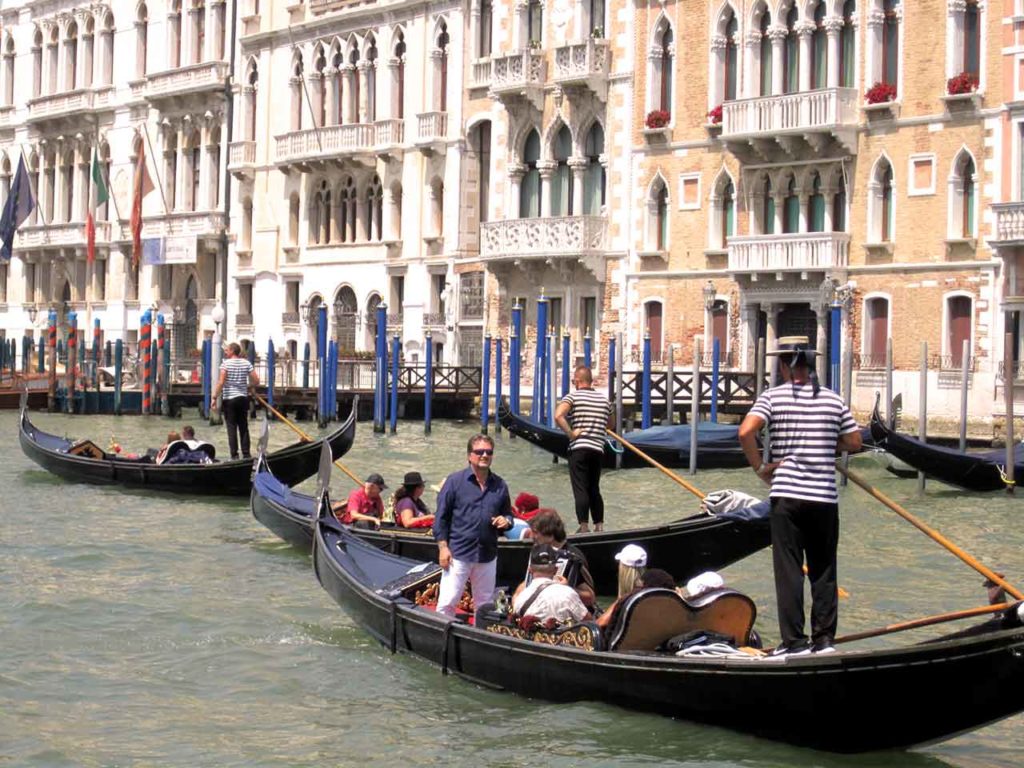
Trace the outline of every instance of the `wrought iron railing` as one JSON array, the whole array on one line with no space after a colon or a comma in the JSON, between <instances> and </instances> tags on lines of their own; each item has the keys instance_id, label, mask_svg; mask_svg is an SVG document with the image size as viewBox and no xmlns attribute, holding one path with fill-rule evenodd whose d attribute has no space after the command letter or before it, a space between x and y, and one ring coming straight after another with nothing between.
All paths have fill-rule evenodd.
<instances>
[{"instance_id":1,"label":"wrought iron railing","mask_svg":"<svg viewBox=\"0 0 1024 768\"><path fill-rule=\"evenodd\" d=\"M963 368L961 355L955 355L948 354L944 355L934 354L929 357L929 367L933 369L937 369L941 371L959 371ZM967 369L972 372L976 371L977 359L975 356L970 356L967 362Z\"/></svg>"}]
</instances>

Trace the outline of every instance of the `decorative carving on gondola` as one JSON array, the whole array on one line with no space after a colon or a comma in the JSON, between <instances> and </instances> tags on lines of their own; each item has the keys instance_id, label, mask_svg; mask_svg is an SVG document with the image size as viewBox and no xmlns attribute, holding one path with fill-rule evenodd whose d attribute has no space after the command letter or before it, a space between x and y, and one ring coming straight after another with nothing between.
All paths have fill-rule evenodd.
<instances>
[{"instance_id":1,"label":"decorative carving on gondola","mask_svg":"<svg viewBox=\"0 0 1024 768\"><path fill-rule=\"evenodd\" d=\"M505 636L534 641L548 645L570 647L591 651L600 649L600 638L599 631L594 625L585 623L570 626L564 629L546 630L526 630L509 624L497 623L486 626L486 631Z\"/></svg>"}]
</instances>

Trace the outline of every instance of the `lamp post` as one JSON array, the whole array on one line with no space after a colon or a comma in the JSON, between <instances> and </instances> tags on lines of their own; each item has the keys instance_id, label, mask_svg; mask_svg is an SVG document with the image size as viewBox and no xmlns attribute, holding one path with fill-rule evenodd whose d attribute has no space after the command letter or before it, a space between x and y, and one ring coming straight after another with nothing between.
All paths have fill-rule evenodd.
<instances>
[{"instance_id":1,"label":"lamp post","mask_svg":"<svg viewBox=\"0 0 1024 768\"><path fill-rule=\"evenodd\" d=\"M38 312L38 307L34 304L30 304L27 309L27 312L30 324L34 327L37 318Z\"/></svg>"},{"instance_id":2,"label":"lamp post","mask_svg":"<svg viewBox=\"0 0 1024 768\"><path fill-rule=\"evenodd\" d=\"M217 304L211 312L211 318L215 324L215 328L211 343L211 362L210 379L211 383L219 370L221 361L222 342L221 333L221 325L225 318L225 311L221 305ZM210 417L210 423L215 424L220 423L218 402L211 402Z\"/></svg>"}]
</instances>

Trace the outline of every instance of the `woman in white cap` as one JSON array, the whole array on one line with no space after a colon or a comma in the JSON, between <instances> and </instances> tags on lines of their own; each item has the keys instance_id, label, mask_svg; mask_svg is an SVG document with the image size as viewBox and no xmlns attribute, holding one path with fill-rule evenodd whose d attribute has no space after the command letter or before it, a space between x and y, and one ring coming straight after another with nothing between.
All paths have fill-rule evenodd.
<instances>
[{"instance_id":1,"label":"woman in white cap","mask_svg":"<svg viewBox=\"0 0 1024 768\"><path fill-rule=\"evenodd\" d=\"M641 547L634 544L629 544L616 554L615 559L619 562L618 573L618 598L620 599L635 589L643 574L647 563L647 552Z\"/></svg>"}]
</instances>

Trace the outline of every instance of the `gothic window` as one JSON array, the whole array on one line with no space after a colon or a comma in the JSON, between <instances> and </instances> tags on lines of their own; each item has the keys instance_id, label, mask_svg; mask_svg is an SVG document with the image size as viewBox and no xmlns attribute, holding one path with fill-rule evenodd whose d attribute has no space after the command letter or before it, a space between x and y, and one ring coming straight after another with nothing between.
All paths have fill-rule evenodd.
<instances>
[{"instance_id":1,"label":"gothic window","mask_svg":"<svg viewBox=\"0 0 1024 768\"><path fill-rule=\"evenodd\" d=\"M405 74L405 66L406 46L403 33L400 30L397 35L397 40L394 50L394 55L396 62L395 69L395 100L393 112L394 116L399 119L404 118Z\"/></svg>"},{"instance_id":2,"label":"gothic window","mask_svg":"<svg viewBox=\"0 0 1024 768\"><path fill-rule=\"evenodd\" d=\"M181 64L181 39L182 21L181 0L173 0L171 7L171 11L168 17L168 64L169 68L178 68Z\"/></svg>"},{"instance_id":3,"label":"gothic window","mask_svg":"<svg viewBox=\"0 0 1024 768\"><path fill-rule=\"evenodd\" d=\"M448 49L450 38L446 24L442 21L436 43L436 49L438 53L436 67L437 89L436 98L437 110L444 113L447 109L448 71Z\"/></svg>"},{"instance_id":4,"label":"gothic window","mask_svg":"<svg viewBox=\"0 0 1024 768\"><path fill-rule=\"evenodd\" d=\"M765 10L761 13L759 28L760 33L759 52L759 79L761 96L768 96L772 94L773 72L772 74L773 56L772 43L768 33L771 27L771 19L769 11Z\"/></svg>"},{"instance_id":5,"label":"gothic window","mask_svg":"<svg viewBox=\"0 0 1024 768\"><path fill-rule=\"evenodd\" d=\"M587 135L585 145L586 168L584 174L584 213L588 215L599 215L605 203L606 185L606 172L601 160L605 147L605 142L603 129L599 123L595 122L590 129Z\"/></svg>"},{"instance_id":6,"label":"gothic window","mask_svg":"<svg viewBox=\"0 0 1024 768\"><path fill-rule=\"evenodd\" d=\"M798 12L794 2L786 16L786 35L783 48L783 93L795 93L799 88L799 69L800 65L799 56L799 33L797 28Z\"/></svg>"},{"instance_id":7,"label":"gothic window","mask_svg":"<svg viewBox=\"0 0 1024 768\"><path fill-rule=\"evenodd\" d=\"M883 0L883 11L884 19L882 29L882 81L898 88L899 38L899 0Z\"/></svg>"},{"instance_id":8,"label":"gothic window","mask_svg":"<svg viewBox=\"0 0 1024 768\"><path fill-rule=\"evenodd\" d=\"M525 170L520 186L519 217L524 218L539 217L541 209L541 182L538 164L540 157L540 139L536 130L531 130L524 143L523 156L523 163Z\"/></svg>"},{"instance_id":9,"label":"gothic window","mask_svg":"<svg viewBox=\"0 0 1024 768\"><path fill-rule=\"evenodd\" d=\"M147 72L148 38L148 11L145 4L140 4L136 21L136 76L141 77L145 76Z\"/></svg>"},{"instance_id":10,"label":"gothic window","mask_svg":"<svg viewBox=\"0 0 1024 768\"><path fill-rule=\"evenodd\" d=\"M826 9L824 0L819 0L814 10L813 19L813 30L811 34L811 71L810 86L813 90L827 87L828 69L827 35L824 24Z\"/></svg>"},{"instance_id":11,"label":"gothic window","mask_svg":"<svg viewBox=\"0 0 1024 768\"><path fill-rule=\"evenodd\" d=\"M68 25L66 32L64 47L64 57L65 61L64 74L64 84L65 90L74 90L77 86L78 30L76 23L72 21Z\"/></svg>"},{"instance_id":12,"label":"gothic window","mask_svg":"<svg viewBox=\"0 0 1024 768\"><path fill-rule=\"evenodd\" d=\"M856 10L856 0L845 0L842 11L842 25L839 38L840 48L839 64L840 68L839 83L840 87L853 87L855 82L856 64L856 31L854 26L853 17Z\"/></svg>"},{"instance_id":13,"label":"gothic window","mask_svg":"<svg viewBox=\"0 0 1024 768\"><path fill-rule=\"evenodd\" d=\"M673 101L674 47L674 38L672 28L667 19L662 18L656 26L653 41L654 54L652 62L651 81L651 91L650 95L652 108L666 112L671 116Z\"/></svg>"},{"instance_id":14,"label":"gothic window","mask_svg":"<svg viewBox=\"0 0 1024 768\"><path fill-rule=\"evenodd\" d=\"M570 216L574 214L573 207L573 175L568 163L570 157L572 153L572 144L571 135L568 128L563 125L556 135L553 150L553 158L556 164L551 183L551 215L556 216Z\"/></svg>"},{"instance_id":15,"label":"gothic window","mask_svg":"<svg viewBox=\"0 0 1024 768\"><path fill-rule=\"evenodd\" d=\"M382 221L383 209L383 194L382 187L379 177L374 176L367 189L366 206L367 235L369 240L381 241L383 237Z\"/></svg>"}]
</instances>

